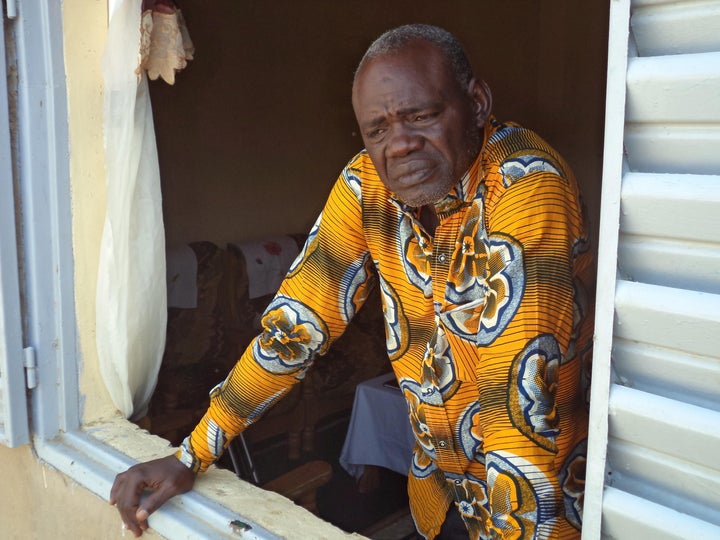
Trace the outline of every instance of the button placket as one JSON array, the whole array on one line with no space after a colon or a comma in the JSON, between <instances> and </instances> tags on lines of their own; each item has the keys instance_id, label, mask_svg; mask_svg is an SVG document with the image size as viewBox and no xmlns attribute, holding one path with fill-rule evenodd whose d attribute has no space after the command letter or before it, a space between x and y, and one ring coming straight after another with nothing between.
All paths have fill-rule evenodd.
<instances>
[{"instance_id":1,"label":"button placket","mask_svg":"<svg viewBox=\"0 0 720 540\"><path fill-rule=\"evenodd\" d=\"M446 215L440 217L440 222L436 229L433 239L433 246L435 255L432 259L432 279L433 299L439 312L446 303L445 292L453 250L455 245L455 224L456 216ZM426 419L434 436L434 443L438 466L444 470L455 473L461 473L464 468L462 460L458 455L452 433L452 426L448 417L448 413L443 404L438 403L437 406L428 407L426 414Z\"/></svg>"}]
</instances>

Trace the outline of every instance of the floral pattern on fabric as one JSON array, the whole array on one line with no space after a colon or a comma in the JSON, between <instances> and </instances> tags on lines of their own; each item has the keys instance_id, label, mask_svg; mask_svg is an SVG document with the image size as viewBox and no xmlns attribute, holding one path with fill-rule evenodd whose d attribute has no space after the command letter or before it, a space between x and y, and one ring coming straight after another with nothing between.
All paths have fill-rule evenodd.
<instances>
[{"instance_id":1,"label":"floral pattern on fabric","mask_svg":"<svg viewBox=\"0 0 720 540\"><path fill-rule=\"evenodd\" d=\"M555 439L559 432L559 419L555 404L555 396L557 388L561 355L558 343L552 335L546 334L531 340L513 361L509 400L509 406L512 420L517 429L536 444L552 452L556 451Z\"/></svg>"},{"instance_id":2,"label":"floral pattern on fabric","mask_svg":"<svg viewBox=\"0 0 720 540\"><path fill-rule=\"evenodd\" d=\"M410 218L401 220L399 227L400 244L403 249L402 259L408 281L416 286L426 297L430 297L432 293L431 272L432 248L425 234L419 230L419 225L415 219Z\"/></svg>"},{"instance_id":3,"label":"floral pattern on fabric","mask_svg":"<svg viewBox=\"0 0 720 540\"><path fill-rule=\"evenodd\" d=\"M582 525L582 515L583 511L586 468L587 439L578 444L566 461L561 470L559 476L559 481L562 489L564 501L566 518L574 527L580 530Z\"/></svg>"},{"instance_id":4,"label":"floral pattern on fabric","mask_svg":"<svg viewBox=\"0 0 720 540\"><path fill-rule=\"evenodd\" d=\"M440 405L454 394L460 384L456 377L452 353L447 338L443 329L439 326L429 342L422 363L422 388L421 393L423 402Z\"/></svg>"},{"instance_id":5,"label":"floral pattern on fabric","mask_svg":"<svg viewBox=\"0 0 720 540\"><path fill-rule=\"evenodd\" d=\"M492 538L514 538L533 539L537 538L536 529L541 522L554 519L555 515L554 500L539 495L547 490L553 490L548 478L531 462L519 456L506 452L492 452L487 455L486 464L490 506L492 510L491 523Z\"/></svg>"},{"instance_id":6,"label":"floral pattern on fabric","mask_svg":"<svg viewBox=\"0 0 720 540\"><path fill-rule=\"evenodd\" d=\"M459 439L463 452L468 460L473 460L481 463L485 463L485 457L483 447L483 440L479 418L480 406L478 402L472 402L460 417L459 428Z\"/></svg>"},{"instance_id":7,"label":"floral pattern on fabric","mask_svg":"<svg viewBox=\"0 0 720 540\"><path fill-rule=\"evenodd\" d=\"M211 422L208 427L207 436L208 434L208 445L213 455L219 457L222 453L224 451L227 440L225 433L215 422Z\"/></svg>"},{"instance_id":8,"label":"floral pattern on fabric","mask_svg":"<svg viewBox=\"0 0 720 540\"><path fill-rule=\"evenodd\" d=\"M471 217L465 224L453 258L446 295L453 303L440 315L443 322L458 335L479 345L489 345L503 332L519 307L525 287L525 278L523 268L523 251L519 244L509 236L495 235L485 238L484 231L479 225L480 220L475 211L471 211Z\"/></svg>"},{"instance_id":9,"label":"floral pattern on fabric","mask_svg":"<svg viewBox=\"0 0 720 540\"><path fill-rule=\"evenodd\" d=\"M452 475L447 475L447 480L456 494L456 505L460 514L468 529L470 538L481 540L490 540L491 538L488 528L491 517L489 510L490 506L487 496L487 483L477 478L469 478Z\"/></svg>"},{"instance_id":10,"label":"floral pattern on fabric","mask_svg":"<svg viewBox=\"0 0 720 540\"><path fill-rule=\"evenodd\" d=\"M351 168L347 168L343 171L342 175L347 184L351 190L358 200L358 201L362 201L362 182L359 175L361 171Z\"/></svg>"},{"instance_id":11,"label":"floral pattern on fabric","mask_svg":"<svg viewBox=\"0 0 720 540\"><path fill-rule=\"evenodd\" d=\"M486 247L487 235L482 218L484 214L482 197L478 197L468 209L464 222L458 235L450 269L450 275L446 294L448 299L456 304L464 304L479 300L484 300L487 292L488 256Z\"/></svg>"},{"instance_id":12,"label":"floral pattern on fabric","mask_svg":"<svg viewBox=\"0 0 720 540\"><path fill-rule=\"evenodd\" d=\"M506 160L500 168L505 185L509 186L518 179L535 172L548 172L557 175L561 174L549 160L549 156L527 155L520 155Z\"/></svg>"},{"instance_id":13,"label":"floral pattern on fabric","mask_svg":"<svg viewBox=\"0 0 720 540\"><path fill-rule=\"evenodd\" d=\"M409 346L409 339L408 322L402 309L402 306L396 293L390 284L386 281L380 278L380 287L382 298L383 310L386 327L386 334L387 348L389 359L393 361L401 356L406 351Z\"/></svg>"},{"instance_id":14,"label":"floral pattern on fabric","mask_svg":"<svg viewBox=\"0 0 720 540\"><path fill-rule=\"evenodd\" d=\"M367 298L365 294L368 290L364 286L373 279L370 272L370 260L368 255L350 265L343 278L345 293L341 299L341 314L344 321L349 322L355 315L360 306L362 306Z\"/></svg>"},{"instance_id":15,"label":"floral pattern on fabric","mask_svg":"<svg viewBox=\"0 0 720 540\"><path fill-rule=\"evenodd\" d=\"M317 236L320 224L322 220L322 212L315 222L299 254L288 269L287 277L291 277L299 271L309 256L316 250L318 245Z\"/></svg>"},{"instance_id":16,"label":"floral pattern on fabric","mask_svg":"<svg viewBox=\"0 0 720 540\"><path fill-rule=\"evenodd\" d=\"M287 297L277 296L267 308L261 322L263 330L261 334L254 344L254 351L258 364L268 371L274 373L291 373L299 371L307 361L322 350L326 342L327 329L320 319L303 304L293 299Z\"/></svg>"},{"instance_id":17,"label":"floral pattern on fabric","mask_svg":"<svg viewBox=\"0 0 720 540\"><path fill-rule=\"evenodd\" d=\"M523 267L523 252L521 246L511 237L498 234L489 236L487 248L488 254L488 262L487 293L480 326L476 338L477 345L490 345L504 331L518 309L523 296L525 285L525 277Z\"/></svg>"},{"instance_id":18,"label":"floral pattern on fabric","mask_svg":"<svg viewBox=\"0 0 720 540\"><path fill-rule=\"evenodd\" d=\"M437 468L435 462L437 458L434 446L432 442L425 416L425 409L426 405L422 399L423 389L414 381L404 379L398 382L408 404L409 411L410 425L416 440L416 445L411 464L411 468L415 477L426 477L433 473Z\"/></svg>"}]
</instances>

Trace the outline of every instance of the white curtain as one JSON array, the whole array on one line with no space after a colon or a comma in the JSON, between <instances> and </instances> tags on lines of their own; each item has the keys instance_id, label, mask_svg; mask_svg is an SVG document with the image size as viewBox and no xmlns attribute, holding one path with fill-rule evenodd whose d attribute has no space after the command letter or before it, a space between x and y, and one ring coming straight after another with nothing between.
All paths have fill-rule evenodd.
<instances>
[{"instance_id":1,"label":"white curtain","mask_svg":"<svg viewBox=\"0 0 720 540\"><path fill-rule=\"evenodd\" d=\"M147 78L144 72L136 76L140 40L141 0L117 0L113 2L103 62L104 88L104 129L107 191L107 210L101 242L96 301L96 340L102 377L115 405L128 418L135 420L145 416L155 386L164 348L167 319L167 300L165 266L165 247L158 159Z\"/></svg>"}]
</instances>

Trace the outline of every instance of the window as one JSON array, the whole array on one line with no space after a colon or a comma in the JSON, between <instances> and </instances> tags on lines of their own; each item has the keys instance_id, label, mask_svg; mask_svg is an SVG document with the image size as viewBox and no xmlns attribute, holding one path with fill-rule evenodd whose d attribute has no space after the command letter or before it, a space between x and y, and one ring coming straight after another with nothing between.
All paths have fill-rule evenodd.
<instances>
[{"instance_id":1,"label":"window","mask_svg":"<svg viewBox=\"0 0 720 540\"><path fill-rule=\"evenodd\" d=\"M83 487L107 500L115 474L135 461L114 448L111 439L135 439L141 448L156 455L168 444L141 433L138 428L121 419L81 426L81 398L78 379L81 369L76 322L75 303L67 97L62 40L62 3L43 0L26 0L15 21L0 28L11 28L18 76L16 97L17 152L11 157L4 48L1 52L0 98L0 442L14 447L31 441L38 457ZM230 521L246 519L202 494L210 491L207 484L218 481L218 475L198 484L197 490L170 503L150 518L153 529L168 538L220 538L233 536ZM28 394L32 419L28 421L23 368L23 345L36 354L38 367L38 385ZM246 538L279 538L262 527L254 525ZM298 508L283 500L281 510L293 517ZM20 171L14 198L11 169ZM16 250L15 204L17 212L18 254ZM237 481L230 472L225 478Z\"/></svg>"}]
</instances>

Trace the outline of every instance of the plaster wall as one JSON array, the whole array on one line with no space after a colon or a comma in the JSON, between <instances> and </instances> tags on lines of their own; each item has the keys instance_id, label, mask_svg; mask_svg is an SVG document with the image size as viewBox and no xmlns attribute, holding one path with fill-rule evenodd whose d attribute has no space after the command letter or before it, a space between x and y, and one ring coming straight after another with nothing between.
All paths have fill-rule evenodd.
<instances>
[{"instance_id":1,"label":"plaster wall","mask_svg":"<svg viewBox=\"0 0 720 540\"><path fill-rule=\"evenodd\" d=\"M94 341L94 314L97 262L105 205L105 194L102 128L102 88L101 57L106 33L107 7L105 1L63 0L63 29L69 117L70 167L72 197L76 310L78 330L78 351L81 361L82 410L86 420L117 414L100 379ZM36 458L30 445L12 449L0 446L0 476L3 480L0 490L0 537L10 539L103 539L126 538L117 511L103 500ZM155 533L149 533L148 538L159 538Z\"/></svg>"},{"instance_id":2,"label":"plaster wall","mask_svg":"<svg viewBox=\"0 0 720 540\"><path fill-rule=\"evenodd\" d=\"M121 523L116 510L107 503L63 475L36 459L28 446L12 449L0 446L0 474L3 479L3 486L0 490L0 523L2 527L1 538L9 540L36 540L63 539L92 540L129 538L133 536L121 529ZM145 538L161 538L151 531Z\"/></svg>"}]
</instances>

